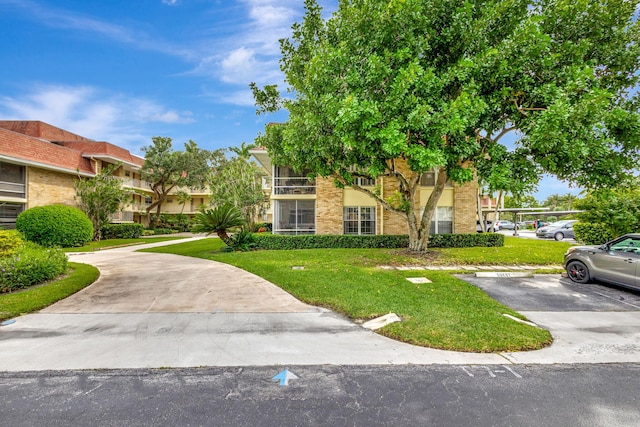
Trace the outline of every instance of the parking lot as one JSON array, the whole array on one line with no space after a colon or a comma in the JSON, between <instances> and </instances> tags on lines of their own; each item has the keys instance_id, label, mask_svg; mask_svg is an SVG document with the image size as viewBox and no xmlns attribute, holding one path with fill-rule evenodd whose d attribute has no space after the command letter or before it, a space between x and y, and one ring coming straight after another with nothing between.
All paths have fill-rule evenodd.
<instances>
[{"instance_id":1,"label":"parking lot","mask_svg":"<svg viewBox=\"0 0 640 427\"><path fill-rule=\"evenodd\" d=\"M520 312L529 311L575 312L576 311L607 312L640 311L640 294L620 288L598 284L579 285L567 278L556 275L536 275L532 278L475 277L475 275L458 275L464 280L482 289L493 298L510 307Z\"/></svg>"}]
</instances>

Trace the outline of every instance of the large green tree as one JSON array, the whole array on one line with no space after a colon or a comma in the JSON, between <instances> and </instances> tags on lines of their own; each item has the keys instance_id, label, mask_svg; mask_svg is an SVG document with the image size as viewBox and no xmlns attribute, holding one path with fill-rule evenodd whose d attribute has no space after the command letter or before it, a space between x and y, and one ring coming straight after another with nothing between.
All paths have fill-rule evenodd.
<instances>
[{"instance_id":1,"label":"large green tree","mask_svg":"<svg viewBox=\"0 0 640 427\"><path fill-rule=\"evenodd\" d=\"M619 236L626 233L640 232L640 186L611 189L600 189L589 192L584 199L576 200L573 207L585 211L576 215L580 220L586 223L599 224L604 225L613 236Z\"/></svg>"},{"instance_id":2,"label":"large green tree","mask_svg":"<svg viewBox=\"0 0 640 427\"><path fill-rule=\"evenodd\" d=\"M289 112L288 122L282 126L269 126L256 142L267 147L276 164L288 164L299 170L307 167L316 175L334 178L337 185L348 185L375 198L386 209L403 217L407 222L411 250L423 250L428 246L429 224L447 180L462 184L473 179L475 169L495 189L519 182L524 186L535 182L543 171L584 187L605 186L625 180L639 159L640 124L637 95L629 94L639 79L639 25L634 17L637 1L547 0L342 0L333 16L325 21L315 0L305 0L305 20L293 26L292 37L281 41L281 68L286 77L287 93L281 95L276 86L252 87L260 114L284 108ZM403 203L391 203L353 181L357 176L395 178ZM422 174L436 168L439 178L420 218L409 207L413 207Z\"/></svg>"},{"instance_id":3,"label":"large green tree","mask_svg":"<svg viewBox=\"0 0 640 427\"><path fill-rule=\"evenodd\" d=\"M84 212L91 221L93 225L93 240L100 240L102 227L110 222L115 214L129 204L132 199L132 191L123 188L123 183L121 179L112 174L121 166L117 164L104 167L100 172L93 177L89 178L80 178L73 183L76 191L75 199L80 210Z\"/></svg>"},{"instance_id":4,"label":"large green tree","mask_svg":"<svg viewBox=\"0 0 640 427\"><path fill-rule=\"evenodd\" d=\"M237 155L220 163L211 176L209 184L212 202L214 206L230 205L235 207L241 211L250 230L256 220L264 211L266 199L262 187L262 178L265 174L263 170L248 158L248 151L253 145L245 146L243 142L242 148L233 147L229 149Z\"/></svg>"},{"instance_id":5,"label":"large green tree","mask_svg":"<svg viewBox=\"0 0 640 427\"><path fill-rule=\"evenodd\" d=\"M145 155L145 161L140 171L142 178L150 183L152 189L155 194L155 200L146 208L149 216L154 208L156 212L154 223L159 220L162 205L172 191L182 188L205 189L212 169L222 157L222 150L210 151L199 148L193 140L184 144L184 151L177 151L173 149L171 137L153 137L151 145L142 148Z\"/></svg>"}]
</instances>

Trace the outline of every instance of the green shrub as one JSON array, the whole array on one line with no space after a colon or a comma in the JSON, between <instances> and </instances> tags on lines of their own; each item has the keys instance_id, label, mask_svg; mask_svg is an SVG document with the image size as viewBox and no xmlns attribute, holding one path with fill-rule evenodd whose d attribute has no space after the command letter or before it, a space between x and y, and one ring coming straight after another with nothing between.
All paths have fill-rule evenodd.
<instances>
[{"instance_id":1,"label":"green shrub","mask_svg":"<svg viewBox=\"0 0 640 427\"><path fill-rule=\"evenodd\" d=\"M0 230L0 258L8 256L15 252L25 244L21 237L19 233L15 230Z\"/></svg>"},{"instance_id":2,"label":"green shrub","mask_svg":"<svg viewBox=\"0 0 640 427\"><path fill-rule=\"evenodd\" d=\"M409 240L408 235L369 235L365 236L351 235L301 235L295 236L264 234L255 234L256 247L262 249L278 250L324 248L408 248ZM429 244L429 248L440 247L471 247L475 246L492 247L504 245L504 235L497 233L480 233L476 234L451 234L431 235Z\"/></svg>"},{"instance_id":3,"label":"green shrub","mask_svg":"<svg viewBox=\"0 0 640 427\"><path fill-rule=\"evenodd\" d=\"M156 228L152 229L154 235L158 235L171 234L177 232L177 231L170 228Z\"/></svg>"},{"instance_id":4,"label":"green shrub","mask_svg":"<svg viewBox=\"0 0 640 427\"><path fill-rule=\"evenodd\" d=\"M54 278L64 273L67 267L67 257L60 249L54 248L44 248L34 243L28 242L11 255L0 259L0 292L9 292L41 283Z\"/></svg>"},{"instance_id":5,"label":"green shrub","mask_svg":"<svg viewBox=\"0 0 640 427\"><path fill-rule=\"evenodd\" d=\"M92 240L93 234L93 225L87 216L80 210L74 207L62 205L49 205L29 209L19 214L16 220L16 229L21 232L27 240L47 247L55 246L68 247L81 246Z\"/></svg>"},{"instance_id":6,"label":"green shrub","mask_svg":"<svg viewBox=\"0 0 640 427\"><path fill-rule=\"evenodd\" d=\"M588 223L580 221L580 222L574 224L573 228L576 240L587 245L599 245L611 240L618 236L614 236L607 224L599 223Z\"/></svg>"},{"instance_id":7,"label":"green shrub","mask_svg":"<svg viewBox=\"0 0 640 427\"><path fill-rule=\"evenodd\" d=\"M137 238L141 236L144 230L144 225L137 223L128 223L124 224L108 224L102 227L101 232L102 238L106 239L123 238Z\"/></svg>"},{"instance_id":8,"label":"green shrub","mask_svg":"<svg viewBox=\"0 0 640 427\"><path fill-rule=\"evenodd\" d=\"M255 223L253 226L251 231L255 233L256 232L272 232L272 223L265 222L261 222L259 223Z\"/></svg>"},{"instance_id":9,"label":"green shrub","mask_svg":"<svg viewBox=\"0 0 640 427\"><path fill-rule=\"evenodd\" d=\"M256 248L256 240L253 234L245 231L241 231L234 234L230 237L230 241L228 247L231 250L241 251L245 252Z\"/></svg>"}]
</instances>

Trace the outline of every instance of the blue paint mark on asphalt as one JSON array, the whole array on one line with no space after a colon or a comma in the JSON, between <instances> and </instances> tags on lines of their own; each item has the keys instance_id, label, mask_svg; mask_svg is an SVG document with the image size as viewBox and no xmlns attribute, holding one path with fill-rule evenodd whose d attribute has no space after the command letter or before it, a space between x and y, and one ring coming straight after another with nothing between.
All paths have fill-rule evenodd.
<instances>
[{"instance_id":1,"label":"blue paint mark on asphalt","mask_svg":"<svg viewBox=\"0 0 640 427\"><path fill-rule=\"evenodd\" d=\"M276 380L280 381L279 385L282 386L288 386L290 380L298 379L298 376L291 372L287 369L285 369L273 377L272 380Z\"/></svg>"},{"instance_id":2,"label":"blue paint mark on asphalt","mask_svg":"<svg viewBox=\"0 0 640 427\"><path fill-rule=\"evenodd\" d=\"M9 319L11 320L7 320L0 323L0 326L6 326L12 324L16 322L14 319Z\"/></svg>"}]
</instances>

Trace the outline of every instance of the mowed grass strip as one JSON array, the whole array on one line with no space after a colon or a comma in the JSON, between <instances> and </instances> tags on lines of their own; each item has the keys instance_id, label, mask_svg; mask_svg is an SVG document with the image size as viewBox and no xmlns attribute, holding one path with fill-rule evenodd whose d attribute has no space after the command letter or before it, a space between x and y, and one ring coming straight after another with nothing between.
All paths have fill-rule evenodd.
<instances>
[{"instance_id":1,"label":"mowed grass strip","mask_svg":"<svg viewBox=\"0 0 640 427\"><path fill-rule=\"evenodd\" d=\"M214 260L233 265L262 277L277 285L306 303L331 309L360 322L393 312L404 320L379 329L378 333L412 344L441 349L472 352L516 351L538 349L550 344L552 339L547 331L508 319L504 314L522 318L518 313L492 299L482 291L446 272L382 270L375 265L407 261L407 255L400 251L381 249L318 249L281 251L219 252L224 245L217 239L205 239L197 241L143 250L147 252L162 252ZM407 277L425 277L433 282L426 284L414 284L406 280Z\"/></svg>"},{"instance_id":2,"label":"mowed grass strip","mask_svg":"<svg viewBox=\"0 0 640 427\"><path fill-rule=\"evenodd\" d=\"M91 284L97 280L99 276L99 270L91 265L70 262L68 273L63 278L51 281L22 290L10 293L0 294L0 320L5 320L42 309L58 301L67 297Z\"/></svg>"}]
</instances>

